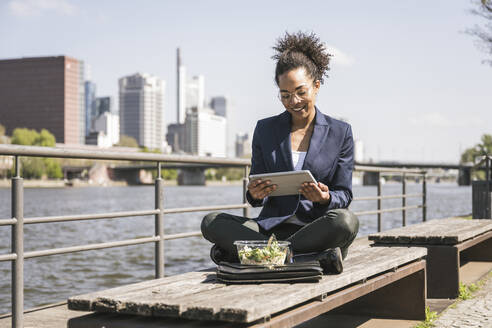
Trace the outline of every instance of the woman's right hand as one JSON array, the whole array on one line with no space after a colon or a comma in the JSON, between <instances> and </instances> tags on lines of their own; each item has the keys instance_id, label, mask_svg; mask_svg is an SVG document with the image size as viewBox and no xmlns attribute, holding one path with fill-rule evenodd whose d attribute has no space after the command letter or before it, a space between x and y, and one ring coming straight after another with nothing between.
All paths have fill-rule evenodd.
<instances>
[{"instance_id":1,"label":"woman's right hand","mask_svg":"<svg viewBox=\"0 0 492 328\"><path fill-rule=\"evenodd\" d=\"M265 180L257 179L249 182L247 187L250 194L253 198L258 200L264 198L277 189L277 185L272 185L270 180Z\"/></svg>"}]
</instances>

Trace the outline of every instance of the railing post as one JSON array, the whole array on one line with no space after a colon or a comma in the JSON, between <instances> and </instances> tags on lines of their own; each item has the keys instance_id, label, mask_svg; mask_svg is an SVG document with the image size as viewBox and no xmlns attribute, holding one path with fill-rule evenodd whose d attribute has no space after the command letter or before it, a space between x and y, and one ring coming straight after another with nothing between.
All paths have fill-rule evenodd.
<instances>
[{"instance_id":1,"label":"railing post","mask_svg":"<svg viewBox=\"0 0 492 328\"><path fill-rule=\"evenodd\" d=\"M403 194L402 201L402 226L406 226L406 208L405 210L406 204L406 175L404 172L402 175L402 196Z\"/></svg>"},{"instance_id":2,"label":"railing post","mask_svg":"<svg viewBox=\"0 0 492 328\"><path fill-rule=\"evenodd\" d=\"M247 202L246 194L247 190L248 181L249 171L249 167L247 164L244 168L243 185L243 204L246 204ZM249 217L250 213L250 209L249 207L245 207L244 209L243 207L243 216L245 217Z\"/></svg>"},{"instance_id":3,"label":"railing post","mask_svg":"<svg viewBox=\"0 0 492 328\"><path fill-rule=\"evenodd\" d=\"M24 256L23 241L24 237L23 214L23 180L20 174L20 166L19 157L15 155L15 177L12 177L11 198L11 202L12 218L14 218L18 221L12 227L12 253L16 254L17 258L12 263L11 271L12 275L12 328L23 328L24 286L23 274L24 268Z\"/></svg>"},{"instance_id":4,"label":"railing post","mask_svg":"<svg viewBox=\"0 0 492 328\"><path fill-rule=\"evenodd\" d=\"M489 156L487 154L485 158L486 162L486 184L487 188L486 205L486 209L485 218L492 218L491 211L492 211L491 204L491 180L490 182L491 176L490 177L491 169L491 160L492 158Z\"/></svg>"},{"instance_id":5,"label":"railing post","mask_svg":"<svg viewBox=\"0 0 492 328\"><path fill-rule=\"evenodd\" d=\"M155 235L160 238L155 244L155 275L156 279L164 277L164 234L163 211L163 184L161 176L161 164L159 161L157 164L157 176L155 180L155 208L161 211L155 215Z\"/></svg>"},{"instance_id":6,"label":"railing post","mask_svg":"<svg viewBox=\"0 0 492 328\"><path fill-rule=\"evenodd\" d=\"M422 192L423 196L422 201L422 208L423 222L427 221L426 220L426 198L427 194L426 181L426 173L425 171L422 175L423 180L422 183Z\"/></svg>"},{"instance_id":7,"label":"railing post","mask_svg":"<svg viewBox=\"0 0 492 328\"><path fill-rule=\"evenodd\" d=\"M382 213L380 212L382 208L382 199L380 198L382 193L381 179L381 175L380 172L377 172L377 197L378 195L377 204L377 208L378 212L377 217L377 222L378 232L381 232L381 227L382 223L381 221Z\"/></svg>"}]
</instances>

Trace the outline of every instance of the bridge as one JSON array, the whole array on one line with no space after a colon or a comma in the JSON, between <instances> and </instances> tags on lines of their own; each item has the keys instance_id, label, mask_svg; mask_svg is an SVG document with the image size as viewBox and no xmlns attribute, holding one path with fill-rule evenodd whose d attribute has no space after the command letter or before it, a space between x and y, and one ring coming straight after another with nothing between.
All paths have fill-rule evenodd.
<instances>
[{"instance_id":1,"label":"bridge","mask_svg":"<svg viewBox=\"0 0 492 328\"><path fill-rule=\"evenodd\" d=\"M458 185L467 186L471 185L471 175L472 169L479 170L482 168L474 168L474 166L470 164L439 163L408 162L404 163L393 161L384 161L386 162L370 163L356 163L356 165L360 165L373 167L394 168L422 169L431 169L454 170L458 170L458 174L457 181ZM374 180L374 176L373 178L368 180ZM369 185L374 183L370 182ZM367 177L371 176L369 174Z\"/></svg>"},{"instance_id":2,"label":"bridge","mask_svg":"<svg viewBox=\"0 0 492 328\"><path fill-rule=\"evenodd\" d=\"M129 184L145 184L152 183L152 171L156 169L156 165L142 164L137 164L117 165L111 164L107 165L103 164L99 164L95 166L63 166L64 177L69 180L74 178L87 179L91 179L96 181L109 180L124 180ZM450 163L435 163L409 162L403 163L399 162L389 161L388 162L366 163L356 163L356 168L359 166L379 168L397 168L420 169L424 170L428 169L457 170L457 183L460 185L470 185L473 166ZM231 167L231 165L216 164L172 163L161 163L162 170L171 169L179 170L178 181L178 185L205 185L205 170L212 168ZM379 177L377 172L361 172L363 185L376 185Z\"/></svg>"},{"instance_id":3,"label":"bridge","mask_svg":"<svg viewBox=\"0 0 492 328\"><path fill-rule=\"evenodd\" d=\"M125 181L129 184L133 185L146 184L153 184L152 171L158 170L156 165L142 164L117 165L111 164L98 164L90 166L63 166L62 171L65 179L69 181L74 179L91 180L102 185L104 181L112 180L119 181ZM235 167L234 165L212 164L174 163L161 163L161 170L179 170L178 179L178 184L183 185L205 185L205 177L204 173L206 169L212 168Z\"/></svg>"},{"instance_id":4,"label":"bridge","mask_svg":"<svg viewBox=\"0 0 492 328\"><path fill-rule=\"evenodd\" d=\"M474 166L470 165L466 165L450 163L435 163L413 162L407 162L403 163L394 161L386 161L382 162L372 163L362 162L355 164L367 166L399 168L408 168L431 169L460 169L464 167L468 167L470 168Z\"/></svg>"}]
</instances>

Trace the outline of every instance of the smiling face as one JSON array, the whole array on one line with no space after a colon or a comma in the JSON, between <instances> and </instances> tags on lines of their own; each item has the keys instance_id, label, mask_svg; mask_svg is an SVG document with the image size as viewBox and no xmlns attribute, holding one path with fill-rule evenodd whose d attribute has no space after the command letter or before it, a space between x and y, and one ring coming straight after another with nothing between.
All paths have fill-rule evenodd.
<instances>
[{"instance_id":1,"label":"smiling face","mask_svg":"<svg viewBox=\"0 0 492 328\"><path fill-rule=\"evenodd\" d=\"M314 118L315 114L315 103L317 94L319 90L320 84L320 80L313 81L313 78L308 75L303 67L301 67L286 72L278 77L279 97L287 111L290 113L295 120Z\"/></svg>"}]
</instances>

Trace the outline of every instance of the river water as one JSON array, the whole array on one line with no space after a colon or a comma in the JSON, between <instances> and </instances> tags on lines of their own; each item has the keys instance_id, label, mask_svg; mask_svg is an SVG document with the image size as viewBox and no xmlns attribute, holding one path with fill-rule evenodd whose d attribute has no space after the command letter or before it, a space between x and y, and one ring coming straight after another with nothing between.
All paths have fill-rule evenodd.
<instances>
[{"instance_id":1,"label":"river water","mask_svg":"<svg viewBox=\"0 0 492 328\"><path fill-rule=\"evenodd\" d=\"M28 259L25 262L25 308L62 301L71 296L154 278L154 244L140 245ZM31 217L154 209L154 186L129 186L125 187L106 187L26 189L24 197L24 217ZM152 216L134 218L26 225L24 249L29 251L121 240L154 235L154 220ZM165 186L164 191L164 202L166 208L235 204L242 203L242 186L229 185L225 186ZM208 267L214 265L209 258L210 243L200 237L165 241L165 275L171 275ZM428 184L427 213L428 220L471 213L471 187L458 187L454 184ZM165 215L165 232L170 234L182 232L199 231L203 212ZM0 314L11 312L10 294L11 280L10 262L0 262ZM0 219L10 218L11 212L10 189L0 189ZM0 254L11 253L11 228L3 225L0 229ZM377 231L376 215L360 217L360 236ZM383 213L383 230L401 226L401 212ZM352 211L376 210L376 201L354 201L351 206ZM376 186L354 186L355 197L376 195ZM407 225L422 221L422 210L418 209L407 211ZM383 195L401 194L401 184L387 184L383 186ZM383 208L401 207L401 199L383 200ZM421 193L421 184L407 184L407 193ZM406 205L416 205L421 203L421 198L410 198ZM241 216L242 210L233 210L228 212ZM251 216L257 216L259 209L251 209Z\"/></svg>"}]
</instances>

